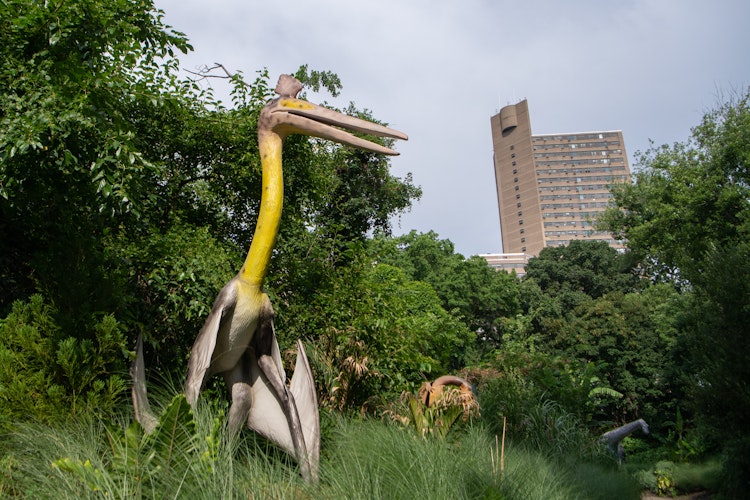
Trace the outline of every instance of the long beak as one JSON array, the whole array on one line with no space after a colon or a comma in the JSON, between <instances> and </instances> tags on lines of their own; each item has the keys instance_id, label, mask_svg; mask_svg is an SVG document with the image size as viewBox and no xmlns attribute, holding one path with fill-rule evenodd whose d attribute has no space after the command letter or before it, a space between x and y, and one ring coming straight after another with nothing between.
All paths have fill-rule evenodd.
<instances>
[{"instance_id":1,"label":"long beak","mask_svg":"<svg viewBox=\"0 0 750 500\"><path fill-rule=\"evenodd\" d=\"M378 153L398 156L398 152L365 139L357 137L343 129L379 136L407 140L408 136L403 133L378 124L343 114L296 98L283 97L273 103L272 115L283 113L284 117L280 121L278 127L287 133L298 133L330 140L343 144Z\"/></svg>"}]
</instances>

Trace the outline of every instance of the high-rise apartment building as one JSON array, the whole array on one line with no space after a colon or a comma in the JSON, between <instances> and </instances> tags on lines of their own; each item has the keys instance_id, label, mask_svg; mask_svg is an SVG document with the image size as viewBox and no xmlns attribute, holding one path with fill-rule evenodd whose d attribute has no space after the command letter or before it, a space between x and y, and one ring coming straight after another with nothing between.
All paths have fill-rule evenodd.
<instances>
[{"instance_id":1,"label":"high-rise apartment building","mask_svg":"<svg viewBox=\"0 0 750 500\"><path fill-rule=\"evenodd\" d=\"M610 188L613 184L629 181L629 167L621 131L610 131L538 135L532 135L532 131L527 100L504 107L491 120L497 193L499 205L503 253L536 256L543 247L565 245L575 239L602 240L617 248L622 247L610 234L595 231L592 224L598 214L607 207L611 197Z\"/></svg>"}]
</instances>

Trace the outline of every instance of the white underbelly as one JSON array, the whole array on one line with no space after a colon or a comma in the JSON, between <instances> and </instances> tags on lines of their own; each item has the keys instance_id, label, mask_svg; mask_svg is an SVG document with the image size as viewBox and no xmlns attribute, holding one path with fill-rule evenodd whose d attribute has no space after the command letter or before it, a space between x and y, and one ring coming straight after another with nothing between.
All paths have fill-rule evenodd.
<instances>
[{"instance_id":1,"label":"white underbelly","mask_svg":"<svg viewBox=\"0 0 750 500\"><path fill-rule=\"evenodd\" d=\"M234 308L225 315L222 319L211 363L211 373L220 373L231 369L238 363L250 344L258 328L262 301L259 296L254 300L245 294L240 293Z\"/></svg>"}]
</instances>

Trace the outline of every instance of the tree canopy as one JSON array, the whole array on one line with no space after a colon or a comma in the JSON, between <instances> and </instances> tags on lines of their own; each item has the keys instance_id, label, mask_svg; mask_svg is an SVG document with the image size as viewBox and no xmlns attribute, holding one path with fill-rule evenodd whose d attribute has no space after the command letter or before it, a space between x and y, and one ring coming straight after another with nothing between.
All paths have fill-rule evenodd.
<instances>
[{"instance_id":1,"label":"tree canopy","mask_svg":"<svg viewBox=\"0 0 750 500\"><path fill-rule=\"evenodd\" d=\"M476 256L468 259L456 253L453 243L448 240L441 240L435 232L421 233L414 232L395 238L374 238L371 253L375 260L397 266L404 270L412 279L429 283L436 292L446 310L454 312L462 318L466 326L490 344L491 348L496 347L500 340L503 320L520 312L518 280L510 274L497 272L490 268L484 259Z\"/></svg>"}]
</instances>

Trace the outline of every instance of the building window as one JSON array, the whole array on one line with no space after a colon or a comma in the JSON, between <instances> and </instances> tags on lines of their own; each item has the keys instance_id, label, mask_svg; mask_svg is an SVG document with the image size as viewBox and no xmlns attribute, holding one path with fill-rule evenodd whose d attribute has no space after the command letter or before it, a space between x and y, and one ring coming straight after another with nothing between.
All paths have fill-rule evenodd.
<instances>
[{"instance_id":1,"label":"building window","mask_svg":"<svg viewBox=\"0 0 750 500\"><path fill-rule=\"evenodd\" d=\"M514 150L514 145L510 145L510 150Z\"/></svg>"},{"instance_id":2,"label":"building window","mask_svg":"<svg viewBox=\"0 0 750 500\"><path fill-rule=\"evenodd\" d=\"M525 233L525 229L523 228L521 228L520 231L521 234L524 234Z\"/></svg>"},{"instance_id":3,"label":"building window","mask_svg":"<svg viewBox=\"0 0 750 500\"><path fill-rule=\"evenodd\" d=\"M512 166L516 166L516 161L512 161ZM514 172L515 174L515 171Z\"/></svg>"},{"instance_id":4,"label":"building window","mask_svg":"<svg viewBox=\"0 0 750 500\"><path fill-rule=\"evenodd\" d=\"M519 225L523 225L523 219L520 219L519 221Z\"/></svg>"},{"instance_id":5,"label":"building window","mask_svg":"<svg viewBox=\"0 0 750 500\"><path fill-rule=\"evenodd\" d=\"M516 177L514 178L514 182L516 182L517 183L519 179Z\"/></svg>"},{"instance_id":6,"label":"building window","mask_svg":"<svg viewBox=\"0 0 750 500\"><path fill-rule=\"evenodd\" d=\"M517 169L513 169L513 172L512 172L514 175L517 174Z\"/></svg>"},{"instance_id":7,"label":"building window","mask_svg":"<svg viewBox=\"0 0 750 500\"><path fill-rule=\"evenodd\" d=\"M516 156L515 152L514 154L513 152L511 155L511 158L515 158Z\"/></svg>"},{"instance_id":8,"label":"building window","mask_svg":"<svg viewBox=\"0 0 750 500\"><path fill-rule=\"evenodd\" d=\"M520 199L520 194L516 194L516 199Z\"/></svg>"},{"instance_id":9,"label":"building window","mask_svg":"<svg viewBox=\"0 0 750 500\"><path fill-rule=\"evenodd\" d=\"M517 208L520 208L521 207L521 203L519 201L517 204Z\"/></svg>"},{"instance_id":10,"label":"building window","mask_svg":"<svg viewBox=\"0 0 750 500\"><path fill-rule=\"evenodd\" d=\"M520 239L521 243L525 243L526 239L525 241L525 237L523 237Z\"/></svg>"},{"instance_id":11,"label":"building window","mask_svg":"<svg viewBox=\"0 0 750 500\"><path fill-rule=\"evenodd\" d=\"M517 191L519 190L519 186L516 185L514 189Z\"/></svg>"},{"instance_id":12,"label":"building window","mask_svg":"<svg viewBox=\"0 0 750 500\"><path fill-rule=\"evenodd\" d=\"M522 216L522 211L519 211L518 214L519 217Z\"/></svg>"},{"instance_id":13,"label":"building window","mask_svg":"<svg viewBox=\"0 0 750 500\"><path fill-rule=\"evenodd\" d=\"M522 252L526 252L526 248L525 246L521 248Z\"/></svg>"}]
</instances>

